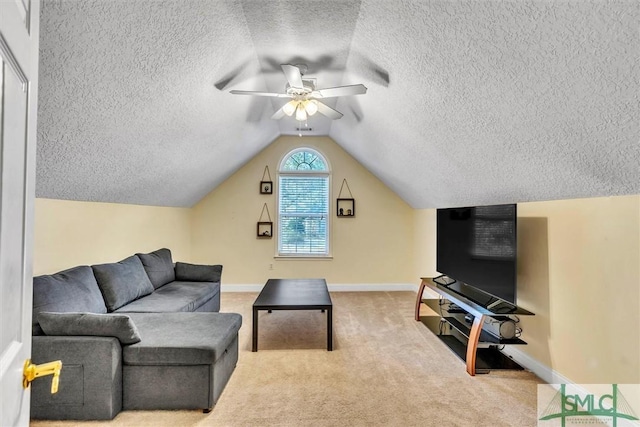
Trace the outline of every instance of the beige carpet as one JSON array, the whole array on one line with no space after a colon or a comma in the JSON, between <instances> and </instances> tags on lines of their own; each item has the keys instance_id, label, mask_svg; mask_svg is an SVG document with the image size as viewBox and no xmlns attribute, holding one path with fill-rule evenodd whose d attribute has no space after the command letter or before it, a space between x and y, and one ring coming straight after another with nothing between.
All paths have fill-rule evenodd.
<instances>
[{"instance_id":1,"label":"beige carpet","mask_svg":"<svg viewBox=\"0 0 640 427\"><path fill-rule=\"evenodd\" d=\"M226 293L222 295L222 311L242 313L244 321L240 334L240 355L237 367L217 405L209 415L198 411L125 411L109 422L32 422L32 426L62 426L107 424L115 426L343 426L536 426L536 385L542 381L528 372L496 371L471 378L466 372L464 364L421 323L413 320L414 292L337 292L332 294L334 306L334 352L326 352L326 318L324 313L307 311L260 312L259 352L251 353L251 307L256 293Z\"/></svg>"}]
</instances>

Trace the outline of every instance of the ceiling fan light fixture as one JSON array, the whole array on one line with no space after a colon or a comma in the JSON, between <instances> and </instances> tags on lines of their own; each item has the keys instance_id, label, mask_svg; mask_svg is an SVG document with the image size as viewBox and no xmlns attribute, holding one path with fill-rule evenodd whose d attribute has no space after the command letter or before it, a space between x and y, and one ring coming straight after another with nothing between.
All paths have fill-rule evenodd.
<instances>
[{"instance_id":1,"label":"ceiling fan light fixture","mask_svg":"<svg viewBox=\"0 0 640 427\"><path fill-rule=\"evenodd\" d=\"M312 116L317 113L318 109L317 101L315 100L307 100L309 101L305 101L305 109L306 113L310 116Z\"/></svg>"},{"instance_id":2,"label":"ceiling fan light fixture","mask_svg":"<svg viewBox=\"0 0 640 427\"><path fill-rule=\"evenodd\" d=\"M329 98L365 94L368 88L361 84L333 87L322 89L316 89L316 78L302 80L306 70L306 66L298 65L280 64L287 81L284 93L256 91L234 90L229 91L235 95L249 95L265 97L289 98L289 101L276 111L270 118L277 120L281 119L286 116L291 117L295 114L295 119L300 122L306 122L309 117L318 113L332 120L340 119L344 115L331 107L320 101Z\"/></svg>"},{"instance_id":3,"label":"ceiling fan light fixture","mask_svg":"<svg viewBox=\"0 0 640 427\"><path fill-rule=\"evenodd\" d=\"M296 111L295 116L297 121L306 121L307 119L307 113L302 102L299 102Z\"/></svg>"},{"instance_id":4,"label":"ceiling fan light fixture","mask_svg":"<svg viewBox=\"0 0 640 427\"><path fill-rule=\"evenodd\" d=\"M297 106L297 102L293 100L286 103L283 107L283 112L288 116L292 116L293 114L296 110Z\"/></svg>"}]
</instances>

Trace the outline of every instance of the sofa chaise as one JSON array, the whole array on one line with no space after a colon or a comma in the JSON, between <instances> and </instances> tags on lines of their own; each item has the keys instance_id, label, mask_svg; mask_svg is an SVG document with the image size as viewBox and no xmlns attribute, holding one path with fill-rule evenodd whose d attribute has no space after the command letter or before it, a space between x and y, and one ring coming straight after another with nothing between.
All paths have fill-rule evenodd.
<instances>
[{"instance_id":1,"label":"sofa chaise","mask_svg":"<svg viewBox=\"0 0 640 427\"><path fill-rule=\"evenodd\" d=\"M111 419L123 409L203 409L206 413L214 406L235 368L238 357L238 332L243 318L237 313L219 313L221 265L209 266L173 262L169 249L161 249L148 254L136 254L117 263L75 267L55 274L34 277L33 288L32 361L38 364L60 359L63 364L57 394L50 394L50 381L43 379L32 383L31 417L35 419L67 419L88 420Z\"/></svg>"}]
</instances>

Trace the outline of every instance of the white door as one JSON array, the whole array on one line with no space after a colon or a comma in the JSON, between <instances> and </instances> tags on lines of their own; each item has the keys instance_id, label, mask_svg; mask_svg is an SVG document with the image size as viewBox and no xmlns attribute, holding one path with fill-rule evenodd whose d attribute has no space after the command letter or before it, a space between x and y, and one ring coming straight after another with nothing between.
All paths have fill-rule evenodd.
<instances>
[{"instance_id":1,"label":"white door","mask_svg":"<svg viewBox=\"0 0 640 427\"><path fill-rule=\"evenodd\" d=\"M39 17L39 0L0 0L0 402L0 426L28 426L30 393L22 387L24 361L30 358L31 350L32 280L32 245L34 197L37 96Z\"/></svg>"}]
</instances>

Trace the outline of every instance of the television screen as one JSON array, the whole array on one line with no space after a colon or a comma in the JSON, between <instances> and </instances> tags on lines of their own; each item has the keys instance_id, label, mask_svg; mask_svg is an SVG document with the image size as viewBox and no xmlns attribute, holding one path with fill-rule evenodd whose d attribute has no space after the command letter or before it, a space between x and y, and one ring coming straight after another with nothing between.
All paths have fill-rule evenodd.
<instances>
[{"instance_id":1,"label":"television screen","mask_svg":"<svg viewBox=\"0 0 640 427\"><path fill-rule=\"evenodd\" d=\"M516 304L517 231L517 210L515 204L442 209L437 209L437 271L490 295L482 301L484 294L473 292L473 299L480 304L490 304L496 301L491 296ZM452 288L464 294L466 288L458 284Z\"/></svg>"}]
</instances>

